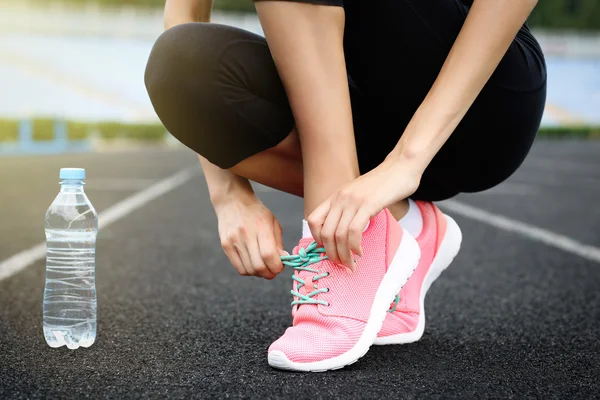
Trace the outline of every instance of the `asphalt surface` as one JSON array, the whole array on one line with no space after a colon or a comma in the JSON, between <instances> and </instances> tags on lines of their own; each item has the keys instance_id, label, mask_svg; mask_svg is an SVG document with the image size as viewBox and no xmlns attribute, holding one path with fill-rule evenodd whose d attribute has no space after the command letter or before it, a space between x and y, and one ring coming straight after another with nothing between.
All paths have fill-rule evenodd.
<instances>
[{"instance_id":1,"label":"asphalt surface","mask_svg":"<svg viewBox=\"0 0 600 400\"><path fill-rule=\"evenodd\" d=\"M454 214L464 233L463 249L453 264L433 286L426 300L427 322L424 338L414 345L374 347L358 363L338 371L306 374L275 371L267 365L266 350L290 323L289 272L270 282L237 276L219 247L215 214L211 208L204 179L200 173L189 182L156 199L99 232L97 248L97 279L99 322L97 342L89 349L48 348L42 334L41 317L45 261L41 260L0 282L0 399L71 398L362 398L418 399L480 398L591 398L600 396L600 264L568 253L548 245ZM58 191L58 168L78 165L88 169L88 195L99 212L157 181L196 164L195 156L187 150L149 150L136 152L34 157L0 158L0 261L43 241L43 214ZM600 143L570 142L538 142L526 163L510 180L487 193L459 196L456 200L561 234L596 247L600 244ZM286 247L291 250L300 235L302 200L260 187L259 196L273 210L283 226Z\"/></svg>"}]
</instances>

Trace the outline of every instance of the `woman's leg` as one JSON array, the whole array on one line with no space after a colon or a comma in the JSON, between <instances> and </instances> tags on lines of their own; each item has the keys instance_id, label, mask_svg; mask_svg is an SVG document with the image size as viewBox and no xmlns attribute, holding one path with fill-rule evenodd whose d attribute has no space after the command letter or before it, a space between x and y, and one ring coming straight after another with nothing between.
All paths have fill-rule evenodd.
<instances>
[{"instance_id":1,"label":"woman's leg","mask_svg":"<svg viewBox=\"0 0 600 400\"><path fill-rule=\"evenodd\" d=\"M192 23L175 27L163 33L153 48L147 67L145 80L152 102L159 117L168 130L184 144L216 165L248 179L282 191L302 197L304 192L304 178L301 147L287 99L264 38L239 29L217 24ZM407 211L405 201L389 207L398 220ZM351 86L351 95L358 103L358 96Z\"/></svg>"},{"instance_id":2,"label":"woman's leg","mask_svg":"<svg viewBox=\"0 0 600 400\"><path fill-rule=\"evenodd\" d=\"M294 120L265 39L250 32L228 26L210 23L190 23L177 26L166 31L160 36L153 48L146 68L145 83L154 108L165 127L184 144L220 168L230 169L249 157L279 145L294 129Z\"/></svg>"},{"instance_id":3,"label":"woman's leg","mask_svg":"<svg viewBox=\"0 0 600 400\"><path fill-rule=\"evenodd\" d=\"M224 25L203 23L190 23L171 28L161 35L154 46L146 69L145 82L155 110L166 128L184 144L220 168L229 169L236 174L259 183L299 196L303 196L303 181L301 155L299 142L294 130L294 120L282 85L264 38L247 31Z\"/></svg>"},{"instance_id":4,"label":"woman's leg","mask_svg":"<svg viewBox=\"0 0 600 400\"><path fill-rule=\"evenodd\" d=\"M274 147L253 155L241 161L230 169L235 174L250 180L281 191L301 197L303 197L304 191L304 180L301 150L298 136L295 129L281 142Z\"/></svg>"},{"instance_id":5,"label":"woman's leg","mask_svg":"<svg viewBox=\"0 0 600 400\"><path fill-rule=\"evenodd\" d=\"M343 186L359 176L359 171L352 122L352 117L342 42L344 31L345 14L343 8L338 6L321 7L284 1L255 2L256 10L277 64L279 73L286 85L286 90L293 104L304 162L304 208L306 217L323 202ZM338 229L329 222L324 225L327 231ZM336 207L331 212L341 213Z\"/></svg>"}]
</instances>

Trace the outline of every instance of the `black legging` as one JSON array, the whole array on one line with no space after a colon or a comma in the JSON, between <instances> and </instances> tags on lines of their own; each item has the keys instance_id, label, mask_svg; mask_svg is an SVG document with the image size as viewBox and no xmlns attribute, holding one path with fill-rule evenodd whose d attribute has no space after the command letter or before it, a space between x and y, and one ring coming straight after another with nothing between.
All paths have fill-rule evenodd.
<instances>
[{"instance_id":1,"label":"black legging","mask_svg":"<svg viewBox=\"0 0 600 400\"><path fill-rule=\"evenodd\" d=\"M156 112L167 129L183 143L221 168L229 168L250 156L276 145L289 135L294 126L294 119L284 90L265 39L247 31L219 24L189 23L169 29L159 37L150 55L145 77L146 86ZM394 147L411 118L432 85L469 11L459 0L344 0L346 19L344 49L349 79L357 152L361 173L367 172L381 163ZM449 198L461 192L475 192L488 189L507 179L522 163L533 143L543 114L546 92L546 70L542 51L525 25L520 31L495 72L462 121L426 170L414 198L431 201Z\"/></svg>"}]
</instances>

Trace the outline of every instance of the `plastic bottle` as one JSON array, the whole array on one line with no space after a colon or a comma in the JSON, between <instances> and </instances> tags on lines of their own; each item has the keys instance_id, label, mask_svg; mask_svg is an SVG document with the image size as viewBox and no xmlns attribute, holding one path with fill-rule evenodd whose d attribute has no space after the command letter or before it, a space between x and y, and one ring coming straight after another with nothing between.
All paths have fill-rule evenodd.
<instances>
[{"instance_id":1,"label":"plastic bottle","mask_svg":"<svg viewBox=\"0 0 600 400\"><path fill-rule=\"evenodd\" d=\"M90 346L95 342L97 325L97 302L95 282L95 249L98 226L98 218L95 210L84 191L85 170L78 168L64 168L60 170L61 187L59 193L47 211L45 219L46 251L46 277L43 306L43 329L46 342L52 347L60 347L65 345L70 349Z\"/></svg>"}]
</instances>

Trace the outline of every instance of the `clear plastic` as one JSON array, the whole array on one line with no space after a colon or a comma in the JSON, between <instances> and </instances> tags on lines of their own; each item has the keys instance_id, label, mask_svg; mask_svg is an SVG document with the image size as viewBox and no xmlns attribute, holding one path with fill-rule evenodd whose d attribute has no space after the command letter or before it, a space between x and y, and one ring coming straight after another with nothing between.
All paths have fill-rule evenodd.
<instances>
[{"instance_id":1,"label":"clear plastic","mask_svg":"<svg viewBox=\"0 0 600 400\"><path fill-rule=\"evenodd\" d=\"M80 180L62 180L60 192L47 211L45 221L46 247L46 277L43 306L43 329L46 342L52 347L60 347L65 345L70 349L92 346L96 338L97 322L97 303L95 281L95 250L98 227L97 213L84 192L84 182Z\"/></svg>"}]
</instances>

